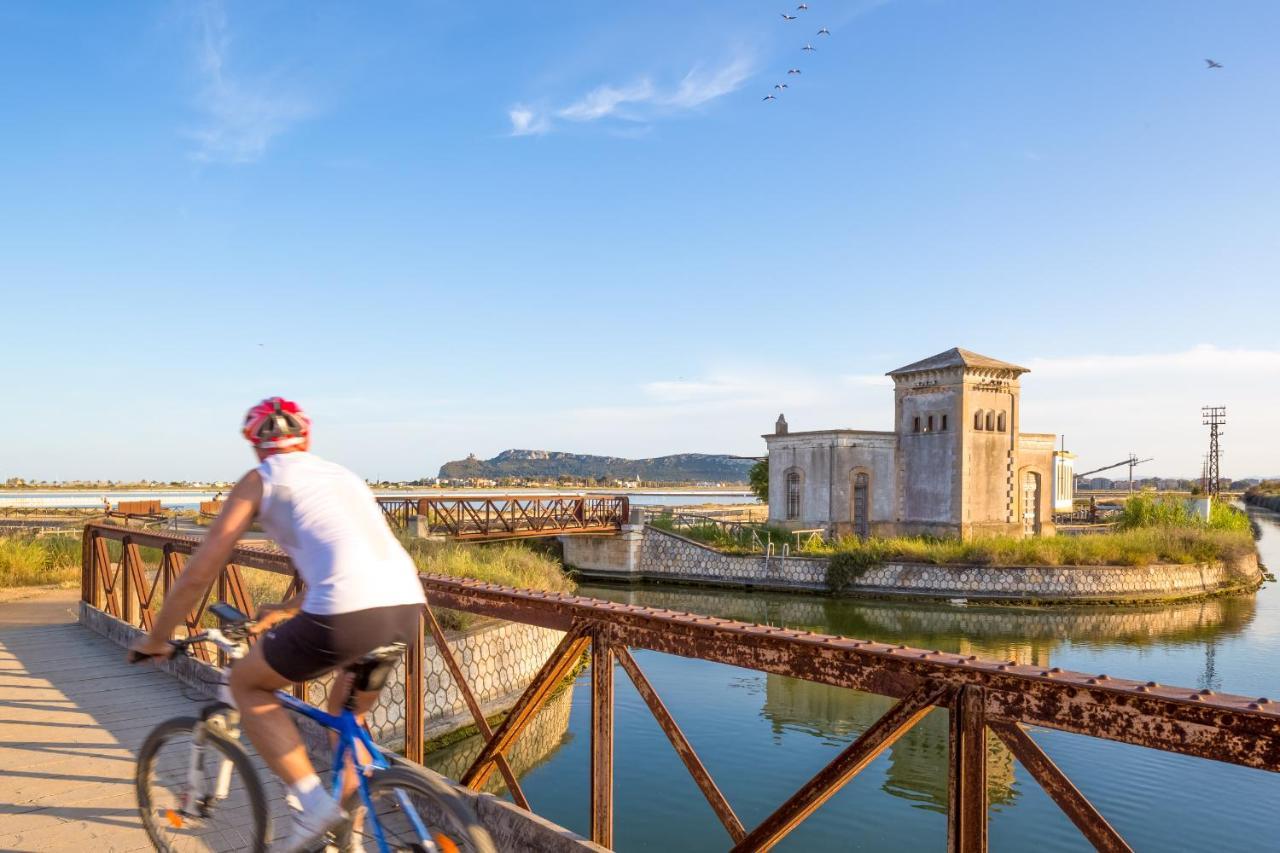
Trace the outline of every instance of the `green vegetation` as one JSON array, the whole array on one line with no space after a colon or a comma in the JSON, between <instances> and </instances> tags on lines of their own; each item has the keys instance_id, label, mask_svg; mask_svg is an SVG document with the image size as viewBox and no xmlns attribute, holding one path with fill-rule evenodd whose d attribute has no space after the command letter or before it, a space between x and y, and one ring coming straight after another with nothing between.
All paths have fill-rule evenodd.
<instances>
[{"instance_id":1,"label":"green vegetation","mask_svg":"<svg viewBox=\"0 0 1280 853\"><path fill-rule=\"evenodd\" d=\"M80 537L68 535L39 538L17 537L0 537L0 588L54 584L67 585L78 583L80 577L81 555Z\"/></svg>"},{"instance_id":2,"label":"green vegetation","mask_svg":"<svg viewBox=\"0 0 1280 853\"><path fill-rule=\"evenodd\" d=\"M531 589L568 592L574 590L574 584L565 574L559 562L550 556L518 543L470 544L437 541L405 537L403 544L414 560L420 571Z\"/></svg>"},{"instance_id":3,"label":"green vegetation","mask_svg":"<svg viewBox=\"0 0 1280 853\"><path fill-rule=\"evenodd\" d=\"M768 503L768 486L769 472L768 461L767 457L757 462L749 469L748 480L750 489L761 502Z\"/></svg>"}]
</instances>

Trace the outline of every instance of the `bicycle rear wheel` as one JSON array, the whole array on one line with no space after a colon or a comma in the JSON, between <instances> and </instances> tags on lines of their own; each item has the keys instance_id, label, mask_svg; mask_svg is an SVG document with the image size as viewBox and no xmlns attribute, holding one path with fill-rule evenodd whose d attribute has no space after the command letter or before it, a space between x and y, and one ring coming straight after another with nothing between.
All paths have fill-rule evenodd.
<instances>
[{"instance_id":1,"label":"bicycle rear wheel","mask_svg":"<svg viewBox=\"0 0 1280 853\"><path fill-rule=\"evenodd\" d=\"M395 767L375 774L369 781L369 793L379 825L391 850L418 853L429 848L424 842L422 829L442 853L497 853L497 849L488 832L480 823L472 806L448 785L430 776L402 767ZM357 792L348 798L346 807L351 819L339 844L339 850L375 853L379 850L365 803Z\"/></svg>"},{"instance_id":2,"label":"bicycle rear wheel","mask_svg":"<svg viewBox=\"0 0 1280 853\"><path fill-rule=\"evenodd\" d=\"M135 780L138 804L144 827L156 850L183 853L190 851L265 851L270 841L271 826L262 784L242 745L191 717L179 717L160 724L146 739L139 753Z\"/></svg>"}]
</instances>

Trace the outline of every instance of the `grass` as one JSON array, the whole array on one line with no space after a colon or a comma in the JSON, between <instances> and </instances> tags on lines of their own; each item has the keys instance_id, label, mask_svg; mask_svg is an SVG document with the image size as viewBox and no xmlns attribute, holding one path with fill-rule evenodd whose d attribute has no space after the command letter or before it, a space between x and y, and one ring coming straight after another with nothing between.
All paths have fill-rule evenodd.
<instances>
[{"instance_id":1,"label":"grass","mask_svg":"<svg viewBox=\"0 0 1280 853\"><path fill-rule=\"evenodd\" d=\"M570 592L575 588L573 582L564 572L560 563L549 555L517 543L469 544L407 538L402 541L420 571L538 590Z\"/></svg>"},{"instance_id":2,"label":"grass","mask_svg":"<svg viewBox=\"0 0 1280 853\"><path fill-rule=\"evenodd\" d=\"M38 538L22 537L0 537L0 588L45 585L71 585L79 582L81 567L81 548L79 535L67 535Z\"/></svg>"}]
</instances>

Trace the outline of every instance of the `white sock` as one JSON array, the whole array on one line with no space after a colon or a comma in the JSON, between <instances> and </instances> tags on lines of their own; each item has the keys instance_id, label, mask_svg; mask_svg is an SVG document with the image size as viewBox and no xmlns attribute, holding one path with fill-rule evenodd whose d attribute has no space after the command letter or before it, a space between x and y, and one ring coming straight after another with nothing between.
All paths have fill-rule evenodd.
<instances>
[{"instance_id":1,"label":"white sock","mask_svg":"<svg viewBox=\"0 0 1280 853\"><path fill-rule=\"evenodd\" d=\"M324 789L318 776L314 773L289 786L290 791L297 799L303 812L313 811L331 799L329 795Z\"/></svg>"}]
</instances>

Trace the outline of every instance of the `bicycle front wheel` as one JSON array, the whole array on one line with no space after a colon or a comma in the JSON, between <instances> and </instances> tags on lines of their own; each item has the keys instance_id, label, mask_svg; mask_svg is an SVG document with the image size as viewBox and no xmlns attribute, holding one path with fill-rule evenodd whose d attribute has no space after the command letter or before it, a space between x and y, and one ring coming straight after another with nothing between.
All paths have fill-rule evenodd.
<instances>
[{"instance_id":1,"label":"bicycle front wheel","mask_svg":"<svg viewBox=\"0 0 1280 853\"><path fill-rule=\"evenodd\" d=\"M188 851L266 851L271 833L269 816L262 784L242 745L192 717L180 717L161 723L147 738L139 753L135 782L140 813L145 830L157 850L184 853Z\"/></svg>"},{"instance_id":2,"label":"bicycle front wheel","mask_svg":"<svg viewBox=\"0 0 1280 853\"><path fill-rule=\"evenodd\" d=\"M472 806L446 783L404 767L395 767L375 774L368 784L370 797L377 822L391 851L420 851L433 849L427 839L442 853L497 853L497 849L488 832L480 823ZM379 849L369 812L357 791L347 800L347 810L350 816L349 834L339 846L344 851L373 853Z\"/></svg>"}]
</instances>

